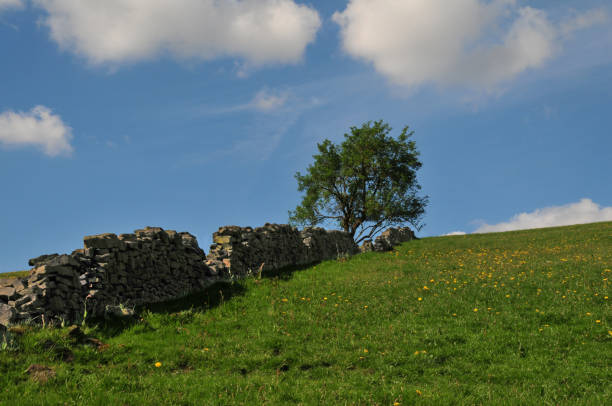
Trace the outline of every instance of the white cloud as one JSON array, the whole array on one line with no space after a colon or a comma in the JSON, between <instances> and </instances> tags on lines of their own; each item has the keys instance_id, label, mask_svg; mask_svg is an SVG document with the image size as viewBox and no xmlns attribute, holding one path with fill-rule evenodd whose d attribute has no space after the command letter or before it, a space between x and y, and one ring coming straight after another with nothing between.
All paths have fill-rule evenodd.
<instances>
[{"instance_id":1,"label":"white cloud","mask_svg":"<svg viewBox=\"0 0 612 406\"><path fill-rule=\"evenodd\" d=\"M71 128L66 125L58 115L54 115L49 108L40 105L35 107L28 112L19 112L7 111L0 114L0 144L10 147L29 146L35 146L42 149L45 154L50 156L69 155L72 153L73 149L70 143L72 136Z\"/></svg>"},{"instance_id":2,"label":"white cloud","mask_svg":"<svg viewBox=\"0 0 612 406\"><path fill-rule=\"evenodd\" d=\"M18 9L22 9L25 5L23 1L24 0L0 0L0 12L4 11L4 10L13 8Z\"/></svg>"},{"instance_id":3,"label":"white cloud","mask_svg":"<svg viewBox=\"0 0 612 406\"><path fill-rule=\"evenodd\" d=\"M521 7L516 0L351 0L344 11L334 13L333 20L340 25L343 48L351 56L373 63L375 69L395 83L406 86L428 84L489 87L512 78L528 69L540 67L557 53L561 46L561 36L603 21L602 11L579 14L564 24L551 22L545 12L531 7Z\"/></svg>"},{"instance_id":4,"label":"white cloud","mask_svg":"<svg viewBox=\"0 0 612 406\"><path fill-rule=\"evenodd\" d=\"M178 59L194 59L207 60L220 57L238 57L255 66L270 63L295 63L301 60L306 46L314 40L321 23L319 15L313 8L286 0L105 0L33 0L48 13L42 21L49 28L51 37L62 48L83 56L93 65L129 63L169 54Z\"/></svg>"},{"instance_id":5,"label":"white cloud","mask_svg":"<svg viewBox=\"0 0 612 406\"><path fill-rule=\"evenodd\" d=\"M283 92L275 93L265 89L256 94L249 106L256 110L263 112L271 112L276 111L281 108L285 105L288 99L289 95L287 92L281 93Z\"/></svg>"},{"instance_id":6,"label":"white cloud","mask_svg":"<svg viewBox=\"0 0 612 406\"><path fill-rule=\"evenodd\" d=\"M455 232L451 232L444 235L445 236L453 236L466 235L466 233L462 231L453 231Z\"/></svg>"},{"instance_id":7,"label":"white cloud","mask_svg":"<svg viewBox=\"0 0 612 406\"><path fill-rule=\"evenodd\" d=\"M607 221L612 221L612 207L601 207L590 199L585 198L576 203L560 206L555 206L536 210L529 213L521 213L514 216L507 222L503 222L495 225L484 224L477 229L475 233L499 232L526 229L561 226L568 225L589 223Z\"/></svg>"},{"instance_id":8,"label":"white cloud","mask_svg":"<svg viewBox=\"0 0 612 406\"><path fill-rule=\"evenodd\" d=\"M594 25L606 23L609 19L609 14L603 9L594 9L586 12L582 14L579 14L568 20L562 23L560 29L563 35L569 35L576 31L587 28Z\"/></svg>"}]
</instances>

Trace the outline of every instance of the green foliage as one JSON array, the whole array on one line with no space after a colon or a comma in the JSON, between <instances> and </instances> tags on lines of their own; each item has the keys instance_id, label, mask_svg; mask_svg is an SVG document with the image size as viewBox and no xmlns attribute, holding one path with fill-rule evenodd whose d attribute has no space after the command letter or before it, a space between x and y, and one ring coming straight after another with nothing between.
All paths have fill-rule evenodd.
<instances>
[{"instance_id":1,"label":"green foliage","mask_svg":"<svg viewBox=\"0 0 612 406\"><path fill-rule=\"evenodd\" d=\"M0 351L0 405L66 404L71 405L115 404L120 405L334 404L425 405L465 404L604 405L612 402L612 318L609 280L612 275L612 222L596 224L505 233L429 238L406 243L389 253L369 253L282 273L262 274L262 278L212 286L204 293L141 311L141 318L114 324L88 325L82 333L98 338L103 344L76 339L67 329L41 329L28 326L13 334L12 350ZM34 382L25 371L33 364L44 365L56 371L47 383Z\"/></svg>"},{"instance_id":2,"label":"green foliage","mask_svg":"<svg viewBox=\"0 0 612 406\"><path fill-rule=\"evenodd\" d=\"M294 211L290 212L290 223L298 225L314 225L326 222L332 222L338 225L358 242L368 239L386 227L408 223L418 229L422 226L421 222L427 203L427 197L418 197L418 192L421 188L417 180L416 171L422 166L415 142L410 139L414 132L405 127L397 139L390 136L391 127L382 121L364 123L361 128L351 126L351 134L344 134L345 139L339 146L326 139L318 145L319 153L313 156L315 162L307 168L307 174L296 173L299 192L305 192L302 202Z\"/></svg>"}]
</instances>

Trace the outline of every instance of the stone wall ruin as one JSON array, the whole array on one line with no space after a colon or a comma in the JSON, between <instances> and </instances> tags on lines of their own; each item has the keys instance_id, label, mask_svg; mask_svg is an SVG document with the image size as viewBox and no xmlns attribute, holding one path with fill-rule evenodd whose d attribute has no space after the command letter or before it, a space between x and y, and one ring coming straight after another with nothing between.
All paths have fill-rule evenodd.
<instances>
[{"instance_id":1,"label":"stone wall ruin","mask_svg":"<svg viewBox=\"0 0 612 406\"><path fill-rule=\"evenodd\" d=\"M218 281L246 277L251 274L294 266L299 266L356 254L360 250L347 233L316 228L297 229L288 225L268 224L258 228L230 226L222 227L213 234L213 242L208 257L199 246L195 237L187 232L177 232L156 227L147 227L130 234L104 234L84 237L84 248L75 250L71 255L45 255L29 260L31 268L28 276L23 278L0 279L0 329L12 323L31 322L38 323L79 322L87 310L88 317L101 317L119 305L133 306L167 301L200 291ZM410 229L390 229L380 235L372 245L373 250L387 250L392 246L415 237Z\"/></svg>"}]
</instances>

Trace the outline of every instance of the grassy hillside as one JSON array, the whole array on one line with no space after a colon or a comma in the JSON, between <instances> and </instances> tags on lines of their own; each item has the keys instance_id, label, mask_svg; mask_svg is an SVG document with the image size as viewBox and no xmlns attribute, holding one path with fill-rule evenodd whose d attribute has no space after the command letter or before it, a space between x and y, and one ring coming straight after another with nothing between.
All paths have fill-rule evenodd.
<instances>
[{"instance_id":1,"label":"grassy hillside","mask_svg":"<svg viewBox=\"0 0 612 406\"><path fill-rule=\"evenodd\" d=\"M136 320L86 326L83 330L88 337L63 329L14 328L0 356L0 404L335 404L401 405L424 404L610 404L612 400L612 314L609 297L612 274L612 222L577 226L495 234L429 238L404 244L391 253L368 253L343 261L331 261L284 274L212 287L201 295L144 310Z\"/></svg>"},{"instance_id":2,"label":"grassy hillside","mask_svg":"<svg viewBox=\"0 0 612 406\"><path fill-rule=\"evenodd\" d=\"M7 278L13 278L24 277L28 276L29 272L30 271L13 271L15 272L10 272L0 273L0 279Z\"/></svg>"}]
</instances>

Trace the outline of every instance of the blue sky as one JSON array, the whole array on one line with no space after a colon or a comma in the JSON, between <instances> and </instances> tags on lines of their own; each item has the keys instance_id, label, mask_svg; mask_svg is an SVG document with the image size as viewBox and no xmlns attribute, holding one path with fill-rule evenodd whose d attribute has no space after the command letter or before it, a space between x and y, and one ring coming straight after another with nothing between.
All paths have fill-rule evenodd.
<instances>
[{"instance_id":1,"label":"blue sky","mask_svg":"<svg viewBox=\"0 0 612 406\"><path fill-rule=\"evenodd\" d=\"M206 252L213 232L221 225L259 226L267 222L287 223L287 212L301 201L293 174L310 164L318 142L326 138L339 142L346 131L369 120L385 119L398 135L405 124L413 128L423 164L418 178L430 200L421 237L455 232L483 232L612 220L612 7L605 0L458 0L452 4L445 0L321 0L317 1L277 0L186 0L164 1L0 0L0 272L27 268L27 259L44 253L69 252L81 246L83 235L111 232L120 233L151 225L195 233Z\"/></svg>"}]
</instances>

